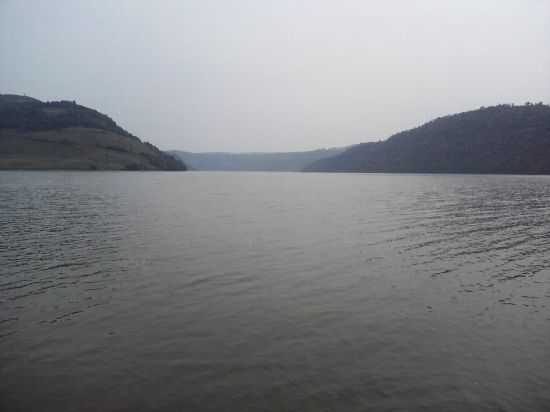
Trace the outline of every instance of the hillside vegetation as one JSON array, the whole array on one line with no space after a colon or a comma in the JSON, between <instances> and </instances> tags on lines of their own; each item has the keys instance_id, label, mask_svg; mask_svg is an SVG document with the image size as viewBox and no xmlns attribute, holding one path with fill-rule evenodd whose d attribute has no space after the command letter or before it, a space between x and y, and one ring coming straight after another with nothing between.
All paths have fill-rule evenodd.
<instances>
[{"instance_id":1,"label":"hillside vegetation","mask_svg":"<svg viewBox=\"0 0 550 412\"><path fill-rule=\"evenodd\" d=\"M140 140L115 123L111 118L94 110L69 101L49 102L45 103L31 97L14 95L0 95L0 169L71 169L94 170L186 170L184 163L170 155L163 152L151 144Z\"/></svg>"},{"instance_id":2,"label":"hillside vegetation","mask_svg":"<svg viewBox=\"0 0 550 412\"><path fill-rule=\"evenodd\" d=\"M385 141L359 144L338 155L314 162L305 168L305 171L318 172L403 172L426 173L495 173L546 174L550 173L550 106L540 103L517 106L509 105L500 105L438 118L419 127L395 134Z\"/></svg>"}]
</instances>

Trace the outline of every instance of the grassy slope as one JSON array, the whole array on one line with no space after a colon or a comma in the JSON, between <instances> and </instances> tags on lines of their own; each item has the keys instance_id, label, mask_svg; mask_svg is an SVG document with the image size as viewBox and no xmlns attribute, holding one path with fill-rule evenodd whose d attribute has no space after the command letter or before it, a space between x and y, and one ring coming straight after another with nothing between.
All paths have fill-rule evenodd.
<instances>
[{"instance_id":1,"label":"grassy slope","mask_svg":"<svg viewBox=\"0 0 550 412\"><path fill-rule=\"evenodd\" d=\"M0 169L69 169L92 170L186 170L185 166L182 162L167 154L147 142L143 142L123 129L107 116L96 111L79 105L73 102L56 102L44 103L30 97L14 95L0 95Z\"/></svg>"},{"instance_id":2,"label":"grassy slope","mask_svg":"<svg viewBox=\"0 0 550 412\"><path fill-rule=\"evenodd\" d=\"M159 151L153 146L144 144L138 140L100 129L81 128L77 127L43 131L20 131L13 129L0 129L0 169L68 169L91 170L137 170L178 169L178 163L169 156Z\"/></svg>"}]
</instances>

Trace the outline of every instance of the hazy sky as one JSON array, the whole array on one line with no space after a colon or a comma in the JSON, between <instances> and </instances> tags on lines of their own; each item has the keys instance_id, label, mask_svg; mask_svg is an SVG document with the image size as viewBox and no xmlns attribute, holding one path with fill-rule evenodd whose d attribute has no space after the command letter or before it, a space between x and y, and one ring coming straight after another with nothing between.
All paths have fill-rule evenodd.
<instances>
[{"instance_id":1,"label":"hazy sky","mask_svg":"<svg viewBox=\"0 0 550 412\"><path fill-rule=\"evenodd\" d=\"M0 93L23 93L45 100L71 99L112 116L122 127L164 149L200 151L285 151L337 146L385 138L402 129L413 127L438 116L500 103L550 102L550 0L385 0L381 1L267 0L184 1L118 0L0 0Z\"/></svg>"}]
</instances>

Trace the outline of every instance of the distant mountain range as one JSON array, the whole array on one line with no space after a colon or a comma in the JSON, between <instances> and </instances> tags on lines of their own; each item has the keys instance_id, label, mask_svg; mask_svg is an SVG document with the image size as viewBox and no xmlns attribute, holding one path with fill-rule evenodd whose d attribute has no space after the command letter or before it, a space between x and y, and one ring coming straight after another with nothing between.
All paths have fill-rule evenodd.
<instances>
[{"instance_id":1,"label":"distant mountain range","mask_svg":"<svg viewBox=\"0 0 550 412\"><path fill-rule=\"evenodd\" d=\"M142 141L125 130L104 114L70 101L42 102L31 97L15 95L0 95L0 169L69 169L92 170L186 170L187 166L194 170L345 172L458 173L493 173L550 174L550 106L541 103L520 105L498 105L438 118L416 128L398 133L384 141L364 143L349 147L296 152L264 153L196 153L181 151L163 152L151 144Z\"/></svg>"},{"instance_id":2,"label":"distant mountain range","mask_svg":"<svg viewBox=\"0 0 550 412\"><path fill-rule=\"evenodd\" d=\"M384 141L358 144L337 155L315 161L303 169L309 172L383 172L426 173L489 173L550 174L550 106L539 103L516 106L512 105L500 105L438 118L416 128L398 133Z\"/></svg>"},{"instance_id":3,"label":"distant mountain range","mask_svg":"<svg viewBox=\"0 0 550 412\"><path fill-rule=\"evenodd\" d=\"M82 106L70 101L42 102L31 97L15 95L0 95L0 169L68 169L91 170L186 170L185 164L172 156L161 151L150 143L143 142L116 124L111 118L92 109Z\"/></svg>"},{"instance_id":4,"label":"distant mountain range","mask_svg":"<svg viewBox=\"0 0 550 412\"><path fill-rule=\"evenodd\" d=\"M332 148L298 152L258 153L233 153L215 152L197 153L173 150L169 152L183 161L192 169L196 170L215 171L300 171L313 162L322 159L339 154L345 150L345 148Z\"/></svg>"}]
</instances>

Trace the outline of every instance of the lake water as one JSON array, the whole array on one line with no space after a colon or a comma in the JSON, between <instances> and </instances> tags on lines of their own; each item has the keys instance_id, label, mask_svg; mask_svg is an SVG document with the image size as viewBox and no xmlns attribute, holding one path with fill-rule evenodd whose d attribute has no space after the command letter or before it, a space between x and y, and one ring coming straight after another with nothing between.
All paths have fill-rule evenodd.
<instances>
[{"instance_id":1,"label":"lake water","mask_svg":"<svg viewBox=\"0 0 550 412\"><path fill-rule=\"evenodd\" d=\"M550 176L519 176L250 173L158 173L0 172L0 411L532 411L550 411Z\"/></svg>"}]
</instances>

